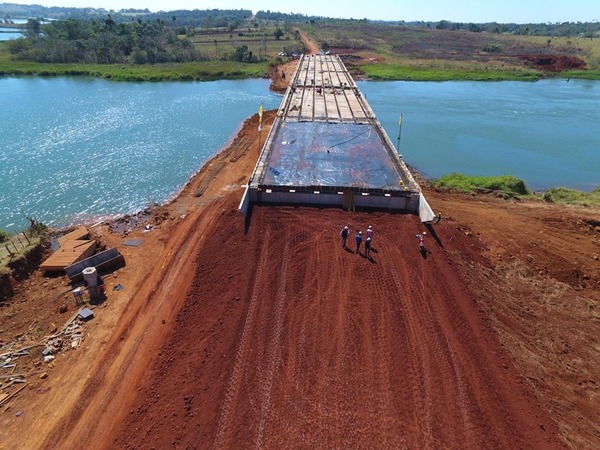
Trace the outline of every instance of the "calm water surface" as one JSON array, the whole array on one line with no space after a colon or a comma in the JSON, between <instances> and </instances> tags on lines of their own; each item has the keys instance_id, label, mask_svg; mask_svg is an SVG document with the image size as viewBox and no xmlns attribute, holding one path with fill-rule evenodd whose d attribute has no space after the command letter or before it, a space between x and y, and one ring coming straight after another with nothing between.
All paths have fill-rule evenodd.
<instances>
[{"instance_id":1,"label":"calm water surface","mask_svg":"<svg viewBox=\"0 0 600 450\"><path fill-rule=\"evenodd\" d=\"M532 83L520 82L439 82L361 82L359 85L394 144L398 143L400 112L402 116L400 148L406 162L428 176L437 178L453 171L474 175L496 175L511 174L523 179L533 190L544 190L551 187L562 186L588 191L600 186L600 82L596 81L556 79Z\"/></svg>"},{"instance_id":2,"label":"calm water surface","mask_svg":"<svg viewBox=\"0 0 600 450\"><path fill-rule=\"evenodd\" d=\"M21 37L23 37L23 35L19 29L5 28L0 28L0 41L12 40L17 39Z\"/></svg>"},{"instance_id":3,"label":"calm water surface","mask_svg":"<svg viewBox=\"0 0 600 450\"><path fill-rule=\"evenodd\" d=\"M278 108L282 97L269 93L266 80L222 81L215 82L119 83L92 79L62 78L0 78L0 229L15 231L27 225L26 216L33 216L53 226L62 226L111 215L134 212L154 202L164 202L177 193L190 177L234 136L244 119L255 113L262 102L266 109ZM546 80L535 83L512 82L490 83L464 82L425 83L413 82L363 82L359 85L393 142L397 143L399 113L403 114L400 148L406 162L430 177L438 177L453 171L484 175L512 174L524 179L531 188L538 190L560 185L590 191L600 183L600 81Z\"/></svg>"},{"instance_id":4,"label":"calm water surface","mask_svg":"<svg viewBox=\"0 0 600 450\"><path fill-rule=\"evenodd\" d=\"M278 108L282 97L270 93L266 80L221 81L211 82L121 83L92 79L70 78L0 78L0 125L0 229L14 231L27 225L26 215L56 226L92 220L97 217L134 212L154 202L164 202L174 195L200 167L233 137L243 121L256 112L262 102L266 109Z\"/></svg>"}]
</instances>

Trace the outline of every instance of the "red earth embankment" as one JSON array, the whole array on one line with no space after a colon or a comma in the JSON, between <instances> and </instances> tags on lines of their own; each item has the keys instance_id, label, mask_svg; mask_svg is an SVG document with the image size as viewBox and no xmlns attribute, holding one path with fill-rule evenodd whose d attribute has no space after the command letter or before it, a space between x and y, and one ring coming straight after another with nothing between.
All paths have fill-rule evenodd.
<instances>
[{"instance_id":1,"label":"red earth embankment","mask_svg":"<svg viewBox=\"0 0 600 450\"><path fill-rule=\"evenodd\" d=\"M191 287L171 334L160 350L158 360L113 443L117 448L263 448L558 448L556 425L537 405L533 394L487 324L471 293L460 280L452 253L470 248L474 240L452 227L431 228L426 259L418 253L416 234L425 230L416 216L375 213L351 214L332 209L255 207L246 234L243 220L233 211L221 213L207 232L211 236L198 254L198 266ZM353 231L373 224L376 234L372 259L341 247L337 230L347 222ZM486 264L476 249L471 252L476 264Z\"/></svg>"}]
</instances>

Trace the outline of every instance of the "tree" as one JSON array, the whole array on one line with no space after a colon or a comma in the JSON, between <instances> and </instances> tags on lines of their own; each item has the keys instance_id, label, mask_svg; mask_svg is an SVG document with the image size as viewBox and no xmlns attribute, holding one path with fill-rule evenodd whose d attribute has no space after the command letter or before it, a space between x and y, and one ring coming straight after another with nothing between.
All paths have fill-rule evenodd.
<instances>
[{"instance_id":1,"label":"tree","mask_svg":"<svg viewBox=\"0 0 600 450\"><path fill-rule=\"evenodd\" d=\"M38 36L40 33L40 23L38 20L34 19L30 19L27 21L26 28L26 35L29 37Z\"/></svg>"},{"instance_id":2,"label":"tree","mask_svg":"<svg viewBox=\"0 0 600 450\"><path fill-rule=\"evenodd\" d=\"M276 39L276 40L280 40L280 39L284 34L284 32L278 27L273 33L273 34Z\"/></svg>"},{"instance_id":3,"label":"tree","mask_svg":"<svg viewBox=\"0 0 600 450\"><path fill-rule=\"evenodd\" d=\"M451 23L445 20L440 20L436 25L436 29L447 29L451 27Z\"/></svg>"},{"instance_id":4,"label":"tree","mask_svg":"<svg viewBox=\"0 0 600 450\"><path fill-rule=\"evenodd\" d=\"M238 62L244 62L249 61L249 54L247 45L244 45L236 47L235 51L231 57L231 60Z\"/></svg>"},{"instance_id":5,"label":"tree","mask_svg":"<svg viewBox=\"0 0 600 450\"><path fill-rule=\"evenodd\" d=\"M107 29L112 31L114 26L115 26L115 22L110 14L108 14L107 17L104 22Z\"/></svg>"}]
</instances>

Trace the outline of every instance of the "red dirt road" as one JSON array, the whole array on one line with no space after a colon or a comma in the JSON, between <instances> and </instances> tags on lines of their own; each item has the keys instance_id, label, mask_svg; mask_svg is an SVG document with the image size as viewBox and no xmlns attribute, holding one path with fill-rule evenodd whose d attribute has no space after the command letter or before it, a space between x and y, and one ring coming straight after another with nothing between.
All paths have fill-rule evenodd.
<instances>
[{"instance_id":1,"label":"red dirt road","mask_svg":"<svg viewBox=\"0 0 600 450\"><path fill-rule=\"evenodd\" d=\"M236 212L224 212L208 232L210 237L198 255L198 269L172 334L160 352L158 363L146 377L151 381L141 393L114 443L117 448L436 448L537 448L558 447L556 426L536 405L535 399L482 319L470 293L459 280L447 247L442 249L429 238L427 259L418 254L416 234L424 230L417 217L379 213L348 214L337 210L255 207L247 234ZM372 260L341 248L337 232L347 222L353 231L371 224L376 231ZM440 239L462 246L461 235L442 228Z\"/></svg>"}]
</instances>

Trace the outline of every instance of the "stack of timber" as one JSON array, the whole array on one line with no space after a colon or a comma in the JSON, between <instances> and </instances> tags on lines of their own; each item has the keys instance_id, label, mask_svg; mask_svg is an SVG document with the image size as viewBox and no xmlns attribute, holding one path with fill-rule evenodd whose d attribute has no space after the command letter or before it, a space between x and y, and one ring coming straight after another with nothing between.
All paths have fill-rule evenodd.
<instances>
[{"instance_id":1,"label":"stack of timber","mask_svg":"<svg viewBox=\"0 0 600 450\"><path fill-rule=\"evenodd\" d=\"M67 267L94 254L96 250L96 241L87 239L89 235L87 228L82 226L58 239L61 248L56 251L39 266L42 271L50 272L63 271Z\"/></svg>"}]
</instances>

